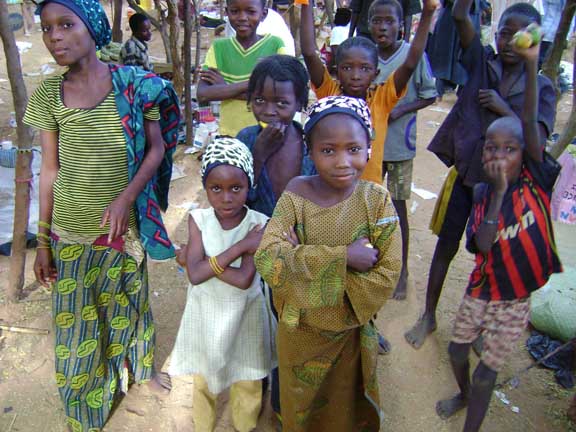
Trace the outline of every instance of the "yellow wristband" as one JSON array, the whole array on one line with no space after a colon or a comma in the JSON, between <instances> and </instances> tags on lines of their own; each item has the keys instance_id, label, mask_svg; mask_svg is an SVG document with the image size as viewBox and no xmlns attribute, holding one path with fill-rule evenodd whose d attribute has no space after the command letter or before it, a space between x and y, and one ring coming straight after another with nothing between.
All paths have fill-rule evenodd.
<instances>
[{"instance_id":1,"label":"yellow wristband","mask_svg":"<svg viewBox=\"0 0 576 432\"><path fill-rule=\"evenodd\" d=\"M46 229L51 230L51 224L50 224L44 221L40 220L38 222L38 226Z\"/></svg>"},{"instance_id":2,"label":"yellow wristband","mask_svg":"<svg viewBox=\"0 0 576 432\"><path fill-rule=\"evenodd\" d=\"M215 256L213 256L209 258L209 264L215 275L219 275L223 273L224 271L224 269L219 265Z\"/></svg>"}]
</instances>

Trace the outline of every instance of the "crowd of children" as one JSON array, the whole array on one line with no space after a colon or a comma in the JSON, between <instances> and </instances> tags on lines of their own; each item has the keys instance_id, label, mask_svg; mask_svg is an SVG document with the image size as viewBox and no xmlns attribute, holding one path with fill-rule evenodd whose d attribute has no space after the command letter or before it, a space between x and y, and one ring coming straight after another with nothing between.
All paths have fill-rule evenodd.
<instances>
[{"instance_id":1,"label":"crowd of children","mask_svg":"<svg viewBox=\"0 0 576 432\"><path fill-rule=\"evenodd\" d=\"M409 228L407 210L416 146L416 112L434 102L437 94L424 49L438 2L423 0L418 28L410 44L402 38L406 12L397 0L374 0L367 10L365 36L351 37L340 44L335 57L335 79L317 55L312 6L301 5L301 48L305 64L286 54L280 38L255 33L268 11L263 0L227 0L227 13L236 36L214 41L207 54L196 93L200 101L222 100L220 134L204 149L201 176L210 207L189 212L188 241L179 257L190 282L184 311L170 361L169 375L194 375L192 414L196 431L214 431L217 395L229 388L233 427L241 432L255 429L268 383L273 406L285 431L379 431L382 422L377 367L378 351L391 349L376 328L375 318L389 297L405 299L408 279ZM53 310L56 333L56 379L71 431L100 431L128 383L150 381L151 389L166 393L171 387L169 376L154 372L155 331L148 297L147 258L164 259L175 256L159 212L167 207L167 190L179 115L177 100L170 83L151 74L146 47L151 23L138 14L129 19L133 35L123 51L126 67L100 63L95 51L110 41L110 26L97 0L45 0L39 8L44 43L59 65L68 67L66 73L45 80L31 97L24 121L39 130L43 155L40 179L40 219L35 274L43 285L53 284ZM527 3L517 3L502 14L496 39L497 54L482 45L469 15L474 0L455 0L452 12L468 77L456 103L428 147L452 170L442 190L444 207L437 212L438 241L430 269L425 312L405 338L417 349L436 328L436 308L446 273L464 232L476 263L456 318L449 353L459 393L437 403L437 414L445 419L466 406L465 432L479 431L499 372L527 323L530 293L545 284L551 274L562 270L556 251L550 217L550 197L559 168L542 148L555 123L555 93L551 81L537 73L539 44L520 50L511 44L513 34L532 23L540 23L540 15ZM470 378L469 350L482 337L481 361ZM318 100L308 109L309 82ZM294 120L297 112L307 111L304 126Z\"/></svg>"}]
</instances>

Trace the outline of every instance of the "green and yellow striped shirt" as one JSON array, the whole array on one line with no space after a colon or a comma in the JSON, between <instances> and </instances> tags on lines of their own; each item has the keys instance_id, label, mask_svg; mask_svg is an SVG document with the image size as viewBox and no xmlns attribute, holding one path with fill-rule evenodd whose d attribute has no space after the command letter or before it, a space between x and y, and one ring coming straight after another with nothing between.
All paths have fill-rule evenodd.
<instances>
[{"instance_id":1,"label":"green and yellow striped shirt","mask_svg":"<svg viewBox=\"0 0 576 432\"><path fill-rule=\"evenodd\" d=\"M236 38L215 39L206 55L204 66L218 69L227 83L236 83L248 80L255 66L261 58L276 54L285 54L286 51L283 40L270 34L266 34L247 50L242 47ZM220 134L235 137L241 129L257 123L245 100L229 99L222 102L220 112Z\"/></svg>"},{"instance_id":2,"label":"green and yellow striped shirt","mask_svg":"<svg viewBox=\"0 0 576 432\"><path fill-rule=\"evenodd\" d=\"M59 169L54 186L53 226L72 234L93 237L108 233L109 226L100 229L101 218L106 207L124 191L128 184L128 172L126 142L113 91L108 94L99 104L92 108L69 108L64 105L62 97L62 85L64 77L60 75L49 78L42 83L30 98L24 118L24 123L41 130L58 131L58 147ZM149 120L159 120L159 108L156 106L146 112L144 117ZM130 215L130 227L135 228L136 222L133 209Z\"/></svg>"}]
</instances>

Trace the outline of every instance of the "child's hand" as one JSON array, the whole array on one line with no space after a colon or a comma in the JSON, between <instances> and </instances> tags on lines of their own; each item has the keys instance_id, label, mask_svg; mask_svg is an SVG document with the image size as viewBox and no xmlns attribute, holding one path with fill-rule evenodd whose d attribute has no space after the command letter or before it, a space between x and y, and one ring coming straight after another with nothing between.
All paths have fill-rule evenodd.
<instances>
[{"instance_id":1,"label":"child's hand","mask_svg":"<svg viewBox=\"0 0 576 432\"><path fill-rule=\"evenodd\" d=\"M283 233L287 241L293 245L291 246L296 246L300 244L299 241L299 240L295 232L294 227L290 227L289 231L284 233Z\"/></svg>"},{"instance_id":2,"label":"child's hand","mask_svg":"<svg viewBox=\"0 0 576 432\"><path fill-rule=\"evenodd\" d=\"M120 195L105 209L100 224L100 228L104 228L109 223L110 230L108 236L108 243L110 243L127 232L129 227L130 210L132 205L132 203L121 195Z\"/></svg>"},{"instance_id":3,"label":"child's hand","mask_svg":"<svg viewBox=\"0 0 576 432\"><path fill-rule=\"evenodd\" d=\"M431 14L435 12L435 10L440 8L440 4L439 0L423 0L423 5L422 12L425 13Z\"/></svg>"},{"instance_id":4,"label":"child's hand","mask_svg":"<svg viewBox=\"0 0 576 432\"><path fill-rule=\"evenodd\" d=\"M285 132L286 130L286 125L277 122L268 124L257 137L254 148L254 154L255 158L264 163L268 160L268 158L278 151L284 143Z\"/></svg>"},{"instance_id":5,"label":"child's hand","mask_svg":"<svg viewBox=\"0 0 576 432\"><path fill-rule=\"evenodd\" d=\"M347 251L347 266L359 272L366 272L373 268L377 261L379 251L372 246L366 237L362 237L348 246Z\"/></svg>"},{"instance_id":6,"label":"child's hand","mask_svg":"<svg viewBox=\"0 0 576 432\"><path fill-rule=\"evenodd\" d=\"M525 28L518 31L513 37L510 43L513 50L527 61L537 62L539 58L540 44L542 37L542 30L536 23L532 23Z\"/></svg>"},{"instance_id":7,"label":"child's hand","mask_svg":"<svg viewBox=\"0 0 576 432\"><path fill-rule=\"evenodd\" d=\"M484 171L488 179L489 183L491 183L494 188L495 192L502 194L505 193L508 187L508 183L506 173L504 162L500 160L493 160L488 162L484 163Z\"/></svg>"},{"instance_id":8,"label":"child's hand","mask_svg":"<svg viewBox=\"0 0 576 432\"><path fill-rule=\"evenodd\" d=\"M50 284L56 281L57 275L57 270L53 262L52 253L50 249L46 248L38 248L34 265L34 271L36 279L42 286L48 288Z\"/></svg>"},{"instance_id":9,"label":"child's hand","mask_svg":"<svg viewBox=\"0 0 576 432\"><path fill-rule=\"evenodd\" d=\"M201 70L199 75L200 79L211 85L220 84L226 84L225 80L218 70L214 68L210 68Z\"/></svg>"},{"instance_id":10,"label":"child's hand","mask_svg":"<svg viewBox=\"0 0 576 432\"><path fill-rule=\"evenodd\" d=\"M509 43L512 45L512 49L527 62L538 62L539 58L540 50L540 42L534 45L527 48L520 48L513 41Z\"/></svg>"},{"instance_id":11,"label":"child's hand","mask_svg":"<svg viewBox=\"0 0 576 432\"><path fill-rule=\"evenodd\" d=\"M175 250L176 257L176 261L181 267L186 268L187 264L187 258L188 244L185 244L180 246L180 248Z\"/></svg>"},{"instance_id":12,"label":"child's hand","mask_svg":"<svg viewBox=\"0 0 576 432\"><path fill-rule=\"evenodd\" d=\"M244 253L253 255L256 251L261 241L264 230L261 225L257 225L251 229L247 235L242 241L244 249Z\"/></svg>"},{"instance_id":13,"label":"child's hand","mask_svg":"<svg viewBox=\"0 0 576 432\"><path fill-rule=\"evenodd\" d=\"M503 116L507 115L509 111L509 107L507 103L501 97L496 90L492 89L480 89L479 91L478 98L479 104L483 107L492 111L497 114Z\"/></svg>"},{"instance_id":14,"label":"child's hand","mask_svg":"<svg viewBox=\"0 0 576 432\"><path fill-rule=\"evenodd\" d=\"M388 122L389 123L393 122L394 121L401 117L404 113L402 109L402 108L397 105L395 108L393 108L389 115Z\"/></svg>"}]
</instances>

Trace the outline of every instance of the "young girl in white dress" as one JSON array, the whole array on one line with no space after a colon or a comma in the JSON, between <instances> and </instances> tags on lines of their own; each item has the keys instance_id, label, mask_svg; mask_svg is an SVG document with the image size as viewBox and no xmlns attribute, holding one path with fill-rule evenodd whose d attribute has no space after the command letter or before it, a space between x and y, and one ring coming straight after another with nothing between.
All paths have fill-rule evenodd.
<instances>
[{"instance_id":1,"label":"young girl in white dress","mask_svg":"<svg viewBox=\"0 0 576 432\"><path fill-rule=\"evenodd\" d=\"M241 432L252 430L256 425L261 408L262 392L261 379L267 376L272 366L273 328L261 287L261 278L256 272L253 255L259 244L268 217L245 206L248 192L253 183L253 161L251 153L243 143L233 138L221 137L208 146L203 156L202 179L211 208L190 211L188 245L186 255L187 272L190 282L185 309L172 355L169 371L171 375L194 374L193 417L196 431L211 431L215 428L216 414L215 410L217 394L230 387L230 403L234 428Z\"/></svg>"}]
</instances>

